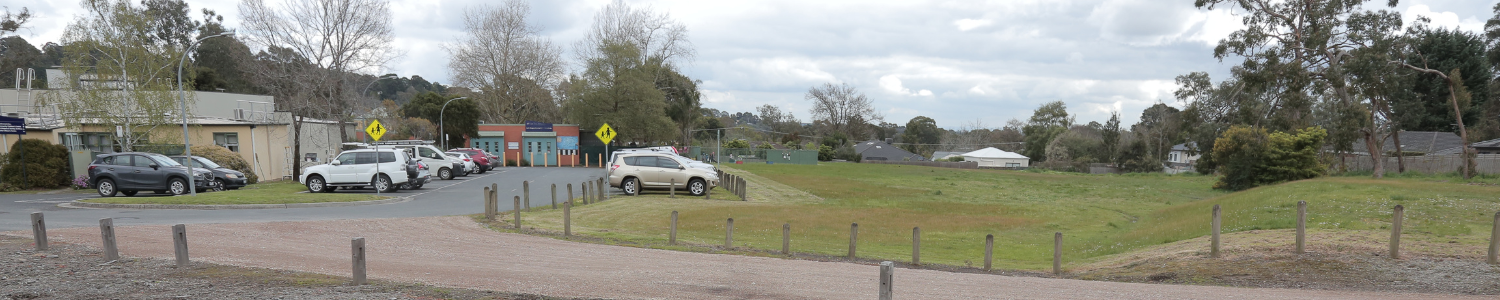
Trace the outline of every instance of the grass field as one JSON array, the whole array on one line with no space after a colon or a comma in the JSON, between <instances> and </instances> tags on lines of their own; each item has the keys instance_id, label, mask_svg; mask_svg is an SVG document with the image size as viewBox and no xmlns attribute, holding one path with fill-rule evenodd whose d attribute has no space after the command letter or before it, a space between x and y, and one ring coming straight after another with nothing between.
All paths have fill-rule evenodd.
<instances>
[{"instance_id":1,"label":"grass field","mask_svg":"<svg viewBox=\"0 0 1500 300\"><path fill-rule=\"evenodd\" d=\"M995 266L1001 269L1050 269L1052 232L1064 233L1064 258L1070 265L1208 234L1211 206L1223 205L1225 232L1294 227L1296 201L1309 201L1309 227L1372 234L1388 226L1393 204L1406 205L1405 233L1415 241L1442 241L1453 248L1440 252L1483 253L1492 216L1500 207L1500 187L1486 183L1457 183L1440 176L1375 180L1364 177L1328 177L1228 193L1210 189L1214 178L1205 176L1133 175L1090 175L1067 173L949 169L893 165L827 163L815 166L791 165L734 165L730 172L745 175L752 185L750 202L688 198L669 199L664 195L625 197L573 209L574 232L591 236L627 240L650 247L665 247L669 213L680 211L679 240L697 244L722 245L726 218L734 218L736 246L779 251L782 223L792 224L792 251L841 257L847 250L850 223L859 223L859 257L906 261L910 260L912 226L922 227L923 262L960 266L982 265L984 235L996 235ZM547 210L523 215L528 226L561 231L560 211Z\"/></svg>"},{"instance_id":2,"label":"grass field","mask_svg":"<svg viewBox=\"0 0 1500 300\"><path fill-rule=\"evenodd\" d=\"M126 204L161 204L184 205L218 205L241 204L276 204L361 201L385 199L390 197L378 196L367 194L336 193L301 193L306 191L306 187L294 181L288 180L283 180L250 185L239 189L220 192L200 193L196 196L154 196L149 192L141 192L137 197L126 197L118 194L114 197L86 199L81 201L99 203Z\"/></svg>"}]
</instances>

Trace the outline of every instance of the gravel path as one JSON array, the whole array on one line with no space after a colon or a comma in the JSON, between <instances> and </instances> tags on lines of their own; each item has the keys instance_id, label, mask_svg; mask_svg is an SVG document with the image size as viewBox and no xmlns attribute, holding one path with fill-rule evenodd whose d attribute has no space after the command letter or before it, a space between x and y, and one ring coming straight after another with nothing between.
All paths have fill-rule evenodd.
<instances>
[{"instance_id":1,"label":"gravel path","mask_svg":"<svg viewBox=\"0 0 1500 300\"><path fill-rule=\"evenodd\" d=\"M421 218L189 225L187 232L192 256L195 261L349 276L351 237L367 238L370 278L401 282L417 282L431 285L567 297L704 299L728 298L821 299L876 299L878 267L859 264L682 252L579 243L541 237L493 232L464 217L431 217ZM1071 299L1264 299L1494 299L1489 296L1409 294L1145 284L1018 277L907 269L896 270L894 287L898 297L908 299L1066 298ZM169 226L142 225L116 228L122 255L171 259L173 252ZM52 229L51 240L95 246L99 244L98 228ZM27 231L6 233L29 237Z\"/></svg>"}]
</instances>

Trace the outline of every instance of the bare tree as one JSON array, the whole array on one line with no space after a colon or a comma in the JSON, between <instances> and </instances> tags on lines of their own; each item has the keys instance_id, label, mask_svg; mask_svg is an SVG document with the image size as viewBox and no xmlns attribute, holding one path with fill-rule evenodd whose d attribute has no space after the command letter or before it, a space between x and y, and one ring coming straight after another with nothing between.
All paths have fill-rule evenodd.
<instances>
[{"instance_id":1,"label":"bare tree","mask_svg":"<svg viewBox=\"0 0 1500 300\"><path fill-rule=\"evenodd\" d=\"M632 8L621 0L614 0L595 15L593 27L589 29L584 38L574 46L580 61L602 58L608 55L603 51L605 45L614 44L626 44L636 46L639 51L638 63L663 65L686 60L691 60L695 53L687 37L687 29L684 24L672 20L667 13L656 14L649 8L640 9Z\"/></svg>"},{"instance_id":2,"label":"bare tree","mask_svg":"<svg viewBox=\"0 0 1500 300\"><path fill-rule=\"evenodd\" d=\"M451 56L448 67L453 75L455 85L470 88L476 92L467 94L479 104L482 119L497 122L519 123L526 120L558 120L561 116L553 89L566 78L562 57L562 49L540 34L542 28L528 23L529 4L521 0L507 0L498 6L484 6L468 9L465 15L465 36L456 43L444 46Z\"/></svg>"},{"instance_id":3,"label":"bare tree","mask_svg":"<svg viewBox=\"0 0 1500 300\"><path fill-rule=\"evenodd\" d=\"M294 153L301 153L301 140L302 120L309 117L338 119L341 139L348 140L343 124L350 119L353 106L349 105L360 93L351 89L348 80L351 73L377 70L397 55L390 46L393 39L390 11L386 0L289 0L274 8L267 5L264 0L243 0L239 6L243 19L244 39L249 45L266 49L256 59L262 62L253 67L256 80L271 84L267 89L278 98L277 110L293 112ZM300 175L300 160L294 160L293 177Z\"/></svg>"},{"instance_id":4,"label":"bare tree","mask_svg":"<svg viewBox=\"0 0 1500 300\"><path fill-rule=\"evenodd\" d=\"M875 111L870 100L863 94L847 83L836 85L828 82L821 86L811 88L805 95L805 99L813 101L814 106L811 111L814 121L824 123L829 133L843 133L852 139L859 139L865 137L855 136L870 122L877 122L883 121L883 117Z\"/></svg>"}]
</instances>

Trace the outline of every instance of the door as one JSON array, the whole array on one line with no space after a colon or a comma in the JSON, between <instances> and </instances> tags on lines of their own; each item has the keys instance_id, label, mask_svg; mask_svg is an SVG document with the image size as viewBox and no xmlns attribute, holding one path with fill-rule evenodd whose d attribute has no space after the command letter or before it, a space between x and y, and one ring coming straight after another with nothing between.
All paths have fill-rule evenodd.
<instances>
[{"instance_id":1,"label":"door","mask_svg":"<svg viewBox=\"0 0 1500 300\"><path fill-rule=\"evenodd\" d=\"M470 147L484 150L489 153L502 153L504 149L504 138L500 137L482 137L471 139Z\"/></svg>"},{"instance_id":2,"label":"door","mask_svg":"<svg viewBox=\"0 0 1500 300\"><path fill-rule=\"evenodd\" d=\"M556 146L556 137L540 137L538 138L524 138L523 141L524 148L523 149L522 158L540 166L545 165L554 165L558 164Z\"/></svg>"},{"instance_id":3,"label":"door","mask_svg":"<svg viewBox=\"0 0 1500 300\"><path fill-rule=\"evenodd\" d=\"M357 157L359 153L342 153L336 160L341 164L334 166L330 166L328 174L325 174L326 178L325 178L328 183L348 183L353 181L353 177L354 169L357 168Z\"/></svg>"},{"instance_id":4,"label":"door","mask_svg":"<svg viewBox=\"0 0 1500 300\"><path fill-rule=\"evenodd\" d=\"M688 179L687 172L683 169L683 165L675 159L668 157L661 156L657 158L658 171L657 179L659 186L663 187L673 185L685 186Z\"/></svg>"},{"instance_id":5,"label":"door","mask_svg":"<svg viewBox=\"0 0 1500 300\"><path fill-rule=\"evenodd\" d=\"M349 170L346 181L352 183L358 183L371 182L376 172L376 160L377 156L376 152L357 152L355 159L355 164L349 166Z\"/></svg>"},{"instance_id":6,"label":"door","mask_svg":"<svg viewBox=\"0 0 1500 300\"><path fill-rule=\"evenodd\" d=\"M132 155L133 159L133 167L134 171L130 175L133 188L141 189L167 189L166 172L161 169L164 165L146 156ZM154 169L150 165L156 165L159 167Z\"/></svg>"},{"instance_id":7,"label":"door","mask_svg":"<svg viewBox=\"0 0 1500 300\"><path fill-rule=\"evenodd\" d=\"M115 185L117 190L126 189L132 189L137 188L138 182L134 179L138 177L138 170L134 165L132 161L133 155L120 155L107 158L103 161L109 166L106 166L108 173L114 176Z\"/></svg>"},{"instance_id":8,"label":"door","mask_svg":"<svg viewBox=\"0 0 1500 300\"><path fill-rule=\"evenodd\" d=\"M636 172L640 178L641 184L643 186L648 186L652 187L660 185L658 179L661 175L656 156L636 156L631 165L636 167Z\"/></svg>"}]
</instances>

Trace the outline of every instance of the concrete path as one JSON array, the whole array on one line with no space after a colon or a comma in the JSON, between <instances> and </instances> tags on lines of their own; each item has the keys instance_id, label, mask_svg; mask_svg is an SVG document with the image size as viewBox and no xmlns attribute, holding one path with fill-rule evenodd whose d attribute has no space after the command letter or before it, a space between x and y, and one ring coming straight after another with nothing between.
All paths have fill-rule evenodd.
<instances>
[{"instance_id":1,"label":"concrete path","mask_svg":"<svg viewBox=\"0 0 1500 300\"><path fill-rule=\"evenodd\" d=\"M442 286L529 293L553 296L643 299L876 299L878 267L869 265L681 252L579 243L526 235L495 233L463 217L426 217L418 218L343 220L187 225L191 257L196 261L350 276L350 238L367 238L370 278L407 282L419 282ZM906 269L896 269L894 289L899 299L1425 299L1495 299L1491 296L1406 294L1143 284L1018 277ZM164 224L118 227L117 233L123 255L171 259L173 255L170 228ZM52 230L51 241L99 245L98 228L85 227ZM29 231L12 231L5 234L29 236Z\"/></svg>"}]
</instances>

